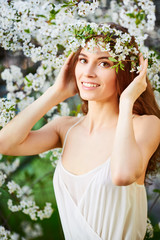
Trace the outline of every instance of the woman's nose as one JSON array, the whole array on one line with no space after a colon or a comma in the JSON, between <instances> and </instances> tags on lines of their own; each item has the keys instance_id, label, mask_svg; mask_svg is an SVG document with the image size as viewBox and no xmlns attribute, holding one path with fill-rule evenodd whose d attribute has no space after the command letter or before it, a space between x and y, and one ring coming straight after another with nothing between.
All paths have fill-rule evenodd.
<instances>
[{"instance_id":1,"label":"woman's nose","mask_svg":"<svg viewBox=\"0 0 160 240\"><path fill-rule=\"evenodd\" d=\"M84 76L89 77L96 77L96 70L94 65L92 64L87 64L84 70Z\"/></svg>"}]
</instances>

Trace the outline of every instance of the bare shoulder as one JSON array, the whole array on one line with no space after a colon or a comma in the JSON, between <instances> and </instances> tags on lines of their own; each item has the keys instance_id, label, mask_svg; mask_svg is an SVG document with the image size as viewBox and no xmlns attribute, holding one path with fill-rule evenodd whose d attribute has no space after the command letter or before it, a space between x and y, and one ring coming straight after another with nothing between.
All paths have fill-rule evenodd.
<instances>
[{"instance_id":1,"label":"bare shoulder","mask_svg":"<svg viewBox=\"0 0 160 240\"><path fill-rule=\"evenodd\" d=\"M143 123L141 122L148 124L146 123L151 124L155 124L157 128L158 126L160 129L160 119L155 115L135 115L134 119L139 120L136 122L141 123Z\"/></svg>"},{"instance_id":2,"label":"bare shoulder","mask_svg":"<svg viewBox=\"0 0 160 240\"><path fill-rule=\"evenodd\" d=\"M135 115L135 117L134 126L136 131L135 132L136 136L144 135L143 136L146 141L153 141L159 142L160 140L160 120L157 116L153 115L144 115L138 116L140 115Z\"/></svg>"},{"instance_id":3,"label":"bare shoulder","mask_svg":"<svg viewBox=\"0 0 160 240\"><path fill-rule=\"evenodd\" d=\"M77 122L82 117L68 116L61 116L63 117L59 117L55 119L57 131L63 143L63 140L69 128Z\"/></svg>"},{"instance_id":4,"label":"bare shoulder","mask_svg":"<svg viewBox=\"0 0 160 240\"><path fill-rule=\"evenodd\" d=\"M71 116L62 116L55 119L56 122L57 120L57 124L61 130L61 127L63 130L64 127L68 128L69 127L73 124L77 122L80 118L81 117Z\"/></svg>"},{"instance_id":5,"label":"bare shoulder","mask_svg":"<svg viewBox=\"0 0 160 240\"><path fill-rule=\"evenodd\" d=\"M142 121L145 121L149 123L151 123L155 125L156 128L157 126L160 130L160 119L155 115L144 115L141 117L145 120Z\"/></svg>"}]
</instances>

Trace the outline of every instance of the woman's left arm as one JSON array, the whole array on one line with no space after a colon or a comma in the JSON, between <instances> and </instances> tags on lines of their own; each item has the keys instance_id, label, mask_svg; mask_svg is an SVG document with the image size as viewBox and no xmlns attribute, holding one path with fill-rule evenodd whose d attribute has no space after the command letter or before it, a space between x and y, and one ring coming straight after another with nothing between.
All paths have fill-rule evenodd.
<instances>
[{"instance_id":1,"label":"woman's left arm","mask_svg":"<svg viewBox=\"0 0 160 240\"><path fill-rule=\"evenodd\" d=\"M111 173L113 184L121 186L128 185L136 181L142 174L146 168L151 157L156 150L159 144L160 140L160 119L154 115L146 116L142 116L136 121L139 121L137 131L133 128L133 124L132 113L134 103L141 93L145 91L147 86L146 79L146 75L148 63L147 60L148 59L144 60L142 54L140 57L140 64L142 65L142 69L139 74L123 92L120 97L119 110L119 116L116 131L115 138L112 151L111 160Z\"/></svg>"}]
</instances>

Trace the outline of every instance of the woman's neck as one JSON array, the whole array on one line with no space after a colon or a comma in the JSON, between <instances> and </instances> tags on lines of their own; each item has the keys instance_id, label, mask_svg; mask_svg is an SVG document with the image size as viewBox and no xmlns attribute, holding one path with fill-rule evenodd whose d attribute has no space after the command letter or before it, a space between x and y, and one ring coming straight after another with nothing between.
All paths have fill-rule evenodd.
<instances>
[{"instance_id":1,"label":"woman's neck","mask_svg":"<svg viewBox=\"0 0 160 240\"><path fill-rule=\"evenodd\" d=\"M85 118L85 123L87 130L88 128L88 133L91 133L97 130L101 129L105 127L105 128L109 129L116 125L117 121L118 121L119 111L119 104L117 99L113 100L109 102L109 101L104 103L100 102L90 101L88 103L88 112Z\"/></svg>"}]
</instances>

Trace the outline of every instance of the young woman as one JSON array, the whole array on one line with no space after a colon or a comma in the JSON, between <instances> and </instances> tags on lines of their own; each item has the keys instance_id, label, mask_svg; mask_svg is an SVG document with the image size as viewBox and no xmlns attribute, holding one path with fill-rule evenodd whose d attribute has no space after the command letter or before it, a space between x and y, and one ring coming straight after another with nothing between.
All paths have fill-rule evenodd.
<instances>
[{"instance_id":1,"label":"young woman","mask_svg":"<svg viewBox=\"0 0 160 240\"><path fill-rule=\"evenodd\" d=\"M113 62L109 59L110 53L106 51L101 51L99 47L95 47L93 52L87 50L87 46L78 50L76 54L71 54L66 61L59 74L54 85L49 88L46 92L9 122L0 132L0 153L8 155L34 155L58 147L63 147L61 158L58 162L54 175L54 189L63 229L66 240L141 240L145 237L147 217L147 200L144 182L147 173L151 173L156 170L157 156L159 152L160 134L160 111L156 103L151 86L146 76L148 62L141 54L138 61L142 67L139 74L131 73L131 65L129 61L124 61L125 70L119 69L117 74ZM84 102L83 110L85 115L81 117L74 117L68 116L55 119L36 131L30 131L35 123L54 106L75 94L78 93ZM110 26L125 32L126 29L114 24Z\"/></svg>"}]
</instances>

